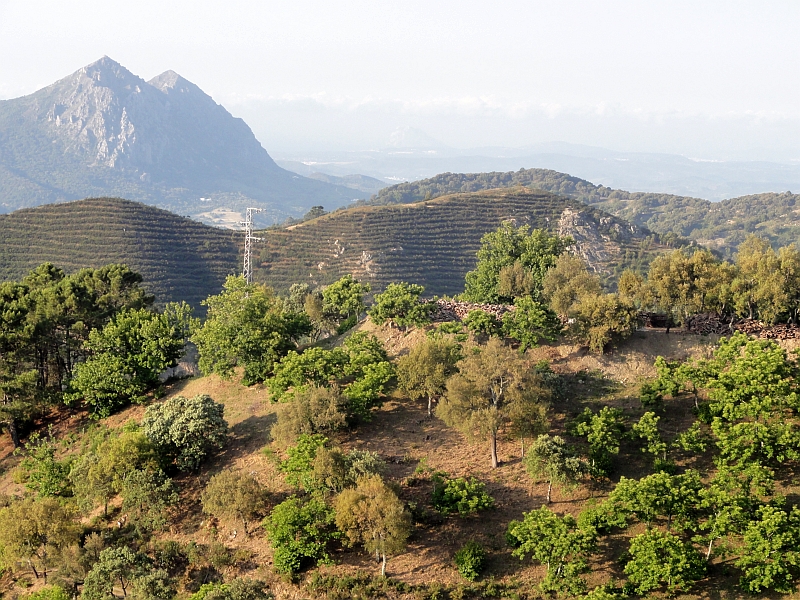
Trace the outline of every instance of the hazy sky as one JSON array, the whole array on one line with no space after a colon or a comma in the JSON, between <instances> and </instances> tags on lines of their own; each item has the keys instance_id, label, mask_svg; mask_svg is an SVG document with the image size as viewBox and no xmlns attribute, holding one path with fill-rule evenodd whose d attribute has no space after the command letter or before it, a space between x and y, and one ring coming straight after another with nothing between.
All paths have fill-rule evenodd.
<instances>
[{"instance_id":1,"label":"hazy sky","mask_svg":"<svg viewBox=\"0 0 800 600\"><path fill-rule=\"evenodd\" d=\"M0 0L0 99L28 94L107 54L146 80L169 68L181 73L249 123L271 152L323 148L362 149L386 143L395 127L414 126L450 146L523 145L560 140L634 151L663 151L708 158L800 159L800 2L794 1L513 1L283 1L86 1Z\"/></svg>"}]
</instances>

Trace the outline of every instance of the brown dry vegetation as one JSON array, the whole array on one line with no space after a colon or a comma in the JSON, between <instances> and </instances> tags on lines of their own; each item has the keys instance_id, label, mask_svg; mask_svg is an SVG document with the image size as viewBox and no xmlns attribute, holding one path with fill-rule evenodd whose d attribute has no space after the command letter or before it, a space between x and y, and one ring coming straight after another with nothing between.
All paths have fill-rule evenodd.
<instances>
[{"instance_id":1,"label":"brown dry vegetation","mask_svg":"<svg viewBox=\"0 0 800 600\"><path fill-rule=\"evenodd\" d=\"M422 590L437 582L451 589L464 584L453 564L453 553L471 538L480 542L491 552L486 575L527 597L537 597L536 586L545 570L512 557L504 536L508 522L545 503L546 483L532 480L521 463L519 443L504 439L499 443L500 469L490 469L488 444L467 445L462 436L436 419L427 419L425 403L413 402L395 393L377 410L372 421L342 435L336 440L343 447L365 449L379 453L389 464L388 477L398 484L402 500L429 507L431 486L428 476L414 472L423 458L429 468L458 476L474 476L485 482L497 505L493 510L468 518L449 517L415 525L406 553L389 559L388 576L415 587L406 597L423 598ZM231 442L197 474L178 477L182 500L168 530L158 536L184 543L194 540L199 543L221 542L233 549L245 549L252 553L252 559L230 569L229 575L240 573L268 580L277 598L296 599L314 596L303 584L312 574L302 573L300 583L292 584L272 573L270 545L260 527L250 536L225 523L215 523L202 513L198 497L209 478L221 469L232 467L254 475L271 493L271 506L285 498L292 490L284 484L269 442L269 427L275 420L276 408L264 386L246 387L213 376L191 378L170 385L167 396L206 394L225 405L225 415L231 427ZM546 359L567 380L567 398L552 405L551 416L553 431L563 435L566 422L588 406L612 405L623 409L632 421L644 412L635 394L641 379L654 374L652 364L658 354L671 359L705 355L715 340L672 331L669 335L656 331L639 332L621 348L602 356L587 354L584 349L566 344L545 346L529 351L535 360ZM590 588L623 575L616 561L627 545L626 539L634 530L605 538L588 580ZM552 510L576 515L592 500L607 495L612 485L586 485L571 489L554 486ZM322 573L334 574L379 573L379 565L360 551L337 548L334 553L336 565L319 568ZM425 334L421 331L402 332L365 323L359 326L374 333L385 343L392 357L402 355ZM702 581L688 598L728 599L742 596L732 576L725 579L724 563L714 566L715 575L722 575L723 586L705 587ZM690 400L670 401L661 420L667 434L686 428L693 419ZM76 442L89 423L84 414L63 411L50 417L55 432L63 439L73 432ZM13 482L13 471L19 459L10 453L9 441L4 438L0 447L0 493L21 493L21 487ZM615 476L640 477L649 473L649 461L635 448L625 447ZM140 419L144 408L137 405L104 421L109 427L119 427L131 419ZM95 520L95 527L115 527L114 512L106 522ZM2 580L7 591L14 589L8 575ZM390 597L401 597L401 592L391 592ZM702 471L706 465L691 463Z\"/></svg>"}]
</instances>

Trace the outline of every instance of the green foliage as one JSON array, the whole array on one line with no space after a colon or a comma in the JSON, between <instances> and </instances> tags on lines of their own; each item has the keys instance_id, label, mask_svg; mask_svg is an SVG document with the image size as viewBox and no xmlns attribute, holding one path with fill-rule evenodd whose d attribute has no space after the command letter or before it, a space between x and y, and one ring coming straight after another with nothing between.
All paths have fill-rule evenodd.
<instances>
[{"instance_id":1,"label":"green foliage","mask_svg":"<svg viewBox=\"0 0 800 600\"><path fill-rule=\"evenodd\" d=\"M469 312L462 322L467 329L474 334L481 334L489 336L498 336L501 332L501 323L492 315L482 310L477 309Z\"/></svg>"},{"instance_id":2,"label":"green foliage","mask_svg":"<svg viewBox=\"0 0 800 600\"><path fill-rule=\"evenodd\" d=\"M230 276L226 281L222 293L208 298L204 303L208 310L208 315L204 323L192 336L192 341L197 345L200 356L199 365L204 374L215 373L227 378L233 375L235 367L240 366L244 368L243 383L250 384L263 381L271 375L276 362L288 352L296 347L293 340L311 331L310 321L296 320L296 313L285 313L270 289L263 286L246 283L243 278Z\"/></svg>"},{"instance_id":3,"label":"green foliage","mask_svg":"<svg viewBox=\"0 0 800 600\"><path fill-rule=\"evenodd\" d=\"M527 361L496 338L491 338L486 346L474 352L467 352L465 357L457 364L459 372L450 377L447 383L447 392L436 409L436 415L448 425L461 431L469 441L489 439L493 467L497 467L496 441L499 429L514 418L531 414L549 398L549 391L543 387L541 378Z\"/></svg>"},{"instance_id":4,"label":"green foliage","mask_svg":"<svg viewBox=\"0 0 800 600\"><path fill-rule=\"evenodd\" d=\"M228 469L220 472L210 479L201 496L201 502L204 513L212 515L222 520L241 521L247 535L249 531L249 523L265 509L266 492L255 478L247 474Z\"/></svg>"},{"instance_id":5,"label":"green foliage","mask_svg":"<svg viewBox=\"0 0 800 600\"><path fill-rule=\"evenodd\" d=\"M463 298L469 302L502 303L511 303L516 296L516 290L506 288L506 295L502 295L499 290L501 274L504 268L513 268L518 263L517 269L529 274L530 279L521 295L530 295L538 297L546 270L554 264L556 258L572 243L570 239L552 235L542 229L531 230L527 224L518 228L505 221L497 230L485 234L481 239L481 247L477 255L478 261L475 269L466 275ZM510 279L521 279L513 277L506 271Z\"/></svg>"},{"instance_id":6,"label":"green foliage","mask_svg":"<svg viewBox=\"0 0 800 600\"><path fill-rule=\"evenodd\" d=\"M433 399L440 397L445 391L447 379L456 372L456 364L461 358L461 349L459 345L444 339L426 339L413 347L407 354L399 359L397 365L398 387L412 399L426 398L428 405L428 414L431 415Z\"/></svg>"},{"instance_id":7,"label":"green foliage","mask_svg":"<svg viewBox=\"0 0 800 600\"><path fill-rule=\"evenodd\" d=\"M570 486L575 485L588 470L586 463L572 452L567 445L565 440L559 436L540 435L534 442L524 460L526 468L531 475L544 477L548 483L547 502L551 501L551 491L553 482Z\"/></svg>"},{"instance_id":8,"label":"green foliage","mask_svg":"<svg viewBox=\"0 0 800 600\"><path fill-rule=\"evenodd\" d=\"M368 451L354 450L344 453L338 449L330 449L323 447L316 452L313 465L313 481L314 489L322 490L328 492L338 493L349 487L354 487L360 478L375 475L382 475L386 469L386 464L377 454Z\"/></svg>"},{"instance_id":9,"label":"green foliage","mask_svg":"<svg viewBox=\"0 0 800 600\"><path fill-rule=\"evenodd\" d=\"M228 425L223 416L224 405L217 403L208 395L199 395L189 399L182 396L177 396L147 408L142 421L142 431L152 442L167 464L172 465L180 471L191 471L197 469L211 452L221 449L225 445L228 435Z\"/></svg>"},{"instance_id":10,"label":"green foliage","mask_svg":"<svg viewBox=\"0 0 800 600\"><path fill-rule=\"evenodd\" d=\"M622 477L609 496L608 502L615 512L622 516L633 516L650 527L658 518L666 518L666 527L669 531L673 526L679 529L687 529L696 525L698 499L703 485L697 472L692 469L683 474L673 475L663 472L655 473L639 480Z\"/></svg>"},{"instance_id":11,"label":"green foliage","mask_svg":"<svg viewBox=\"0 0 800 600\"><path fill-rule=\"evenodd\" d=\"M130 591L132 597L159 600L168 600L174 596L174 592L168 584L167 574L163 571L153 569L151 563L147 557L125 546L104 549L86 576L81 596L81 600L106 600L114 597L114 587L120 587L126 596Z\"/></svg>"},{"instance_id":12,"label":"green foliage","mask_svg":"<svg viewBox=\"0 0 800 600\"><path fill-rule=\"evenodd\" d=\"M189 597L189 600L268 600L274 596L266 591L266 584L262 581L238 577L232 580L228 583L211 583L203 584L200 589Z\"/></svg>"},{"instance_id":13,"label":"green foliage","mask_svg":"<svg viewBox=\"0 0 800 600\"><path fill-rule=\"evenodd\" d=\"M379 404L382 396L394 376L394 370L380 342L373 336L364 332L356 332L346 339L343 347L330 350L315 347L309 348L301 354L292 351L275 367L275 375L268 383L274 398L281 400L290 399L295 393L302 393L310 387L340 386L343 397L347 400L345 406L348 421L367 420L371 419L371 409Z\"/></svg>"},{"instance_id":14,"label":"green foliage","mask_svg":"<svg viewBox=\"0 0 800 600\"><path fill-rule=\"evenodd\" d=\"M513 521L509 524L507 536L513 547L512 555L521 559L528 557L534 562L547 566L547 574L542 584L543 591L562 591L572 594L580 593L585 590L585 583L579 575L588 569L587 557L595 550L596 541L594 533L585 531L579 528L574 518L568 515L561 517L544 507L524 514L522 521Z\"/></svg>"},{"instance_id":15,"label":"green foliage","mask_svg":"<svg viewBox=\"0 0 800 600\"><path fill-rule=\"evenodd\" d=\"M361 544L367 552L382 557L381 576L385 575L387 556L401 552L405 547L410 531L411 521L403 503L378 474L361 478L355 488L346 489L340 493L335 502L336 525L350 545Z\"/></svg>"},{"instance_id":16,"label":"green foliage","mask_svg":"<svg viewBox=\"0 0 800 600\"><path fill-rule=\"evenodd\" d=\"M632 432L642 443L642 452L651 454L656 459L666 460L666 455L668 447L666 443L662 440L658 427L659 417L652 412L647 412L642 415L639 421L632 426Z\"/></svg>"},{"instance_id":17,"label":"green foliage","mask_svg":"<svg viewBox=\"0 0 800 600\"><path fill-rule=\"evenodd\" d=\"M469 581L474 581L478 579L486 566L487 553L483 546L474 540L470 540L455 553L454 560L457 569L462 576Z\"/></svg>"},{"instance_id":18,"label":"green foliage","mask_svg":"<svg viewBox=\"0 0 800 600\"><path fill-rule=\"evenodd\" d=\"M48 571L56 562L61 552L78 540L78 529L73 521L74 514L70 508L54 497L37 498L27 498L14 501L4 508L0 509L0 546L3 550L3 557L4 566L12 571L16 569L20 561L26 561L37 578L40 571L46 580Z\"/></svg>"},{"instance_id":19,"label":"green foliage","mask_svg":"<svg viewBox=\"0 0 800 600\"><path fill-rule=\"evenodd\" d=\"M160 471L144 470L133 470L128 473L122 483L120 491L123 500L122 508L128 515L130 521L139 536L143 536L150 532L162 530L168 522L167 513L169 507L175 505L179 498L173 482Z\"/></svg>"},{"instance_id":20,"label":"green foliage","mask_svg":"<svg viewBox=\"0 0 800 600\"><path fill-rule=\"evenodd\" d=\"M429 302L421 302L420 297L424 290L424 286L402 282L400 283L390 283L383 292L375 296L373 305L369 311L370 318L375 324L382 325L388 322L391 326L407 328L414 326L418 327L430 323L430 314L433 310L435 305Z\"/></svg>"},{"instance_id":21,"label":"green foliage","mask_svg":"<svg viewBox=\"0 0 800 600\"><path fill-rule=\"evenodd\" d=\"M585 436L590 446L590 452L591 470L594 476L607 477L612 467L613 457L620 453L620 441L625 432L625 419L621 410L606 406L595 414L587 408L574 428L578 435Z\"/></svg>"},{"instance_id":22,"label":"green foliage","mask_svg":"<svg viewBox=\"0 0 800 600\"><path fill-rule=\"evenodd\" d=\"M572 329L577 337L587 345L591 351L602 354L605 348L630 337L638 326L637 313L636 307L629 301L616 294L584 295L573 309L571 315L575 320Z\"/></svg>"},{"instance_id":23,"label":"green foliage","mask_svg":"<svg viewBox=\"0 0 800 600\"><path fill-rule=\"evenodd\" d=\"M338 537L333 527L335 516L334 511L321 500L313 497L305 500L293 496L276 506L263 523L274 550L273 564L278 573L296 573L307 565L330 562L330 557L327 544Z\"/></svg>"},{"instance_id":24,"label":"green foliage","mask_svg":"<svg viewBox=\"0 0 800 600\"><path fill-rule=\"evenodd\" d=\"M515 310L504 313L502 321L502 330L505 335L520 342L520 352L524 352L528 348L537 347L540 340L554 341L562 327L556 315L546 307L529 297L521 297L514 300Z\"/></svg>"},{"instance_id":25,"label":"green foliage","mask_svg":"<svg viewBox=\"0 0 800 600\"><path fill-rule=\"evenodd\" d=\"M350 274L346 274L339 280L323 289L323 311L327 314L331 315L337 323L349 318L357 318L365 309L363 296L371 290L370 285L360 283Z\"/></svg>"},{"instance_id":26,"label":"green foliage","mask_svg":"<svg viewBox=\"0 0 800 600\"><path fill-rule=\"evenodd\" d=\"M69 474L71 465L69 460L58 461L55 457L57 446L51 430L46 437L36 432L31 434L25 447L25 455L19 466L26 488L35 493L39 497L61 497L70 496L72 492L69 479Z\"/></svg>"},{"instance_id":27,"label":"green foliage","mask_svg":"<svg viewBox=\"0 0 800 600\"><path fill-rule=\"evenodd\" d=\"M51 586L46 586L38 591L24 596L25 600L71 600L72 596L62 587L58 585L53 585Z\"/></svg>"},{"instance_id":28,"label":"green foliage","mask_svg":"<svg viewBox=\"0 0 800 600\"><path fill-rule=\"evenodd\" d=\"M800 573L800 511L796 506L789 511L777 506L766 505L758 508L754 519L748 522L743 536L744 548L741 556L735 564L742 570L741 585L752 593L757 593L770 589L786 593L793 591L794 582Z\"/></svg>"},{"instance_id":29,"label":"green foliage","mask_svg":"<svg viewBox=\"0 0 800 600\"><path fill-rule=\"evenodd\" d=\"M320 434L300 434L297 439L297 443L287 449L288 458L280 463L279 469L286 475L286 482L296 487L301 487L307 491L313 490L316 483L313 476L314 464L317 454L327 443L327 438Z\"/></svg>"},{"instance_id":30,"label":"green foliage","mask_svg":"<svg viewBox=\"0 0 800 600\"><path fill-rule=\"evenodd\" d=\"M702 578L705 573L705 563L692 545L681 540L674 535L656 530L649 530L631 540L629 551L630 556L623 570L628 575L629 581L638 594L644 594L663 587L671 594L688 591L694 582Z\"/></svg>"},{"instance_id":31,"label":"green foliage","mask_svg":"<svg viewBox=\"0 0 800 600\"><path fill-rule=\"evenodd\" d=\"M158 384L158 377L165 369L175 366L184 352L184 348L194 321L191 317L191 308L185 303L167 305L161 314L145 309L121 310L103 329L92 331L83 347L91 353L85 362L77 365L70 386L71 391L66 399L82 400L89 405L94 417L106 417L129 401L142 401L146 391Z\"/></svg>"},{"instance_id":32,"label":"green foliage","mask_svg":"<svg viewBox=\"0 0 800 600\"><path fill-rule=\"evenodd\" d=\"M486 490L486 485L475 477L465 478L461 477L451 479L436 473L433 478L433 485L432 502L434 507L444 514L458 513L463 516L494 508L494 500Z\"/></svg>"},{"instance_id":33,"label":"green foliage","mask_svg":"<svg viewBox=\"0 0 800 600\"><path fill-rule=\"evenodd\" d=\"M270 430L271 438L281 446L285 447L294 444L300 434L330 434L345 427L347 420L347 399L343 397L338 388L324 388L312 386L293 394L293 400L281 405L278 410L276 421Z\"/></svg>"}]
</instances>

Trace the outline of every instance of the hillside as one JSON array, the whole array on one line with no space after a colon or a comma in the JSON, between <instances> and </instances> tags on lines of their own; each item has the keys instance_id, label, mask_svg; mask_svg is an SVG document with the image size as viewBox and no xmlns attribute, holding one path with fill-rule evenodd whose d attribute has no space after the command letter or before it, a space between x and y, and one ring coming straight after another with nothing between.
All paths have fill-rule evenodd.
<instances>
[{"instance_id":1,"label":"hillside","mask_svg":"<svg viewBox=\"0 0 800 600\"><path fill-rule=\"evenodd\" d=\"M248 205L264 208L264 223L284 220L287 216L301 216L312 206L320 204L332 209L368 195L364 192L296 175L277 166L243 120L236 118L194 84L170 70L146 82L106 56L51 85L27 96L0 102L0 211L7 212L40 204L96 196L119 196L155 205L196 217L224 207L239 212Z\"/></svg>"},{"instance_id":2,"label":"hillside","mask_svg":"<svg viewBox=\"0 0 800 600\"><path fill-rule=\"evenodd\" d=\"M136 202L109 198L98 198L26 209L0 216L0 281L19 279L43 262L50 261L70 272L86 267L97 267L113 262L124 263L143 275L145 287L155 294L158 302L185 300L196 307L210 294L218 293L226 276L240 270L238 245L240 234L207 226L192 220Z\"/></svg>"},{"instance_id":3,"label":"hillside","mask_svg":"<svg viewBox=\"0 0 800 600\"><path fill-rule=\"evenodd\" d=\"M376 290L393 281L407 281L423 284L429 294L456 294L463 291L464 274L474 267L481 236L505 220L550 229L575 238L579 253L599 272L609 276L627 266L642 267L659 247L649 232L575 200L544 192L515 187L515 189L455 194L419 203L381 206L363 206L335 212L293 227L266 231L255 274L256 279L283 291L295 282L308 282L314 285L328 284L348 272L371 283Z\"/></svg>"},{"instance_id":4,"label":"hillside","mask_svg":"<svg viewBox=\"0 0 800 600\"><path fill-rule=\"evenodd\" d=\"M461 174L447 173L428 179L395 185L384 189L370 199L369 204L381 205L417 202L447 194L477 191L487 189L520 186L548 191L581 201L664 236L668 235L685 237L716 249L729 256L749 232L766 237L776 246L785 245L800 240L800 221L796 216L800 210L800 196L789 193L765 193L713 202L703 199L664 194L616 190L561 173L544 169L528 169L514 172L504 172Z\"/></svg>"}]
</instances>

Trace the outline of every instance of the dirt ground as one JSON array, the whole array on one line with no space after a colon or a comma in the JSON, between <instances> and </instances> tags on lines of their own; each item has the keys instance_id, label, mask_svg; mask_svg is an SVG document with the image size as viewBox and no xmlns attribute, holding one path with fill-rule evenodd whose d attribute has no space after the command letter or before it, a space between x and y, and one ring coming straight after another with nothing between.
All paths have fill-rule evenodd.
<instances>
[{"instance_id":1,"label":"dirt ground","mask_svg":"<svg viewBox=\"0 0 800 600\"><path fill-rule=\"evenodd\" d=\"M430 503L431 481L414 474L422 459L430 469L456 476L473 476L485 482L496 503L495 509L468 518L453 517L415 526L406 552L389 560L387 572L392 578L414 585L426 585L434 581L451 586L463 583L453 564L453 553L470 539L479 540L490 552L488 571L495 579L532 589L545 571L512 557L504 536L508 523L545 502L547 484L531 480L522 463L519 443L501 438L499 445L500 468L491 469L488 443L471 444L436 418L428 419L424 402L413 402L395 393L376 411L373 420L339 436L336 442L346 449L357 448L377 452L388 464L388 477L399 485L401 499L424 507ZM225 405L225 416L231 428L231 443L195 476L182 476L176 480L181 488L181 509L162 538L205 543L220 541L232 548L245 548L254 555L244 572L268 580L278 599L309 598L308 594L271 573L271 549L260 527L248 537L236 525L212 523L202 512L198 498L207 480L222 468L236 468L252 474L271 492L271 503L277 503L291 493L277 470L275 451L270 449L269 430L277 415L264 386L246 387L214 376L189 378L169 385L166 396L207 394ZM556 371L570 378L569 394L551 406L553 432L563 434L565 423L587 406L617 405L633 420L644 412L634 392L643 378L654 375L653 362L658 355L673 359L704 356L716 340L672 331L667 335L662 331L641 331L614 352L598 356L572 345L548 345L529 351L534 360L548 360ZM583 485L573 490L554 486L552 510L576 515L590 502L607 494L609 487ZM371 558L356 550L336 549L336 566L324 567L322 572L353 573L360 571L377 574L380 568ZM426 334L417 330L408 334L363 323L360 327L379 336L392 356L402 355ZM49 418L59 438L77 440L90 422L84 413L62 411ZM0 494L22 493L23 488L13 480L19 458L11 453L10 443L4 437L0 446ZM618 547L595 565L597 571L589 577L590 587L621 576L618 565L606 557L620 553L626 544L613 536L602 543ZM661 425L675 433L693 420L689 401L668 405ZM617 476L640 477L649 471L647 459L632 452L618 468ZM724 599L740 597L732 582L714 589L704 589L702 583L692 598ZM119 427L131 419L140 419L145 407L134 406L104 421L109 427Z\"/></svg>"}]
</instances>

